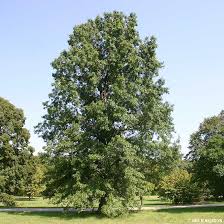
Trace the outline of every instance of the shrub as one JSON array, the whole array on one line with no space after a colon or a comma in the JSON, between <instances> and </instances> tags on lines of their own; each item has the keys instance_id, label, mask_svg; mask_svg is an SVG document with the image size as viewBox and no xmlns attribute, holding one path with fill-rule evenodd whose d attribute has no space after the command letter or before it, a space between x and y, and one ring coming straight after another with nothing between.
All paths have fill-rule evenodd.
<instances>
[{"instance_id":1,"label":"shrub","mask_svg":"<svg viewBox=\"0 0 224 224\"><path fill-rule=\"evenodd\" d=\"M0 196L0 202L2 202L4 206L10 207L14 207L16 206L15 197L11 195L9 195L5 193L1 193Z\"/></svg>"},{"instance_id":2,"label":"shrub","mask_svg":"<svg viewBox=\"0 0 224 224\"><path fill-rule=\"evenodd\" d=\"M102 214L106 215L108 217L116 217L124 214L128 212L128 211L127 207L124 206L121 199L119 198L117 198L110 194L105 205L102 208Z\"/></svg>"},{"instance_id":3,"label":"shrub","mask_svg":"<svg viewBox=\"0 0 224 224\"><path fill-rule=\"evenodd\" d=\"M159 192L158 190L159 196L160 196L170 200L174 203L176 204L181 203L190 203L201 200L203 196L203 189L200 188L197 184L192 181L192 176L186 170L180 169L176 169L169 175L164 177L161 182L159 186Z\"/></svg>"}]
</instances>

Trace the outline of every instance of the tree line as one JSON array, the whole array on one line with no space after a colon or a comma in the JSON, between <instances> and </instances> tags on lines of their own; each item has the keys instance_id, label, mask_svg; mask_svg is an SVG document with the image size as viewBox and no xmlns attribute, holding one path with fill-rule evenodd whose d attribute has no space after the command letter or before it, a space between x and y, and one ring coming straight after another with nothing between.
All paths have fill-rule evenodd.
<instances>
[{"instance_id":1,"label":"tree line","mask_svg":"<svg viewBox=\"0 0 224 224\"><path fill-rule=\"evenodd\" d=\"M46 143L45 151L34 156L34 150L29 143L29 131L24 127L25 121L23 111L17 108L5 99L0 98L0 198L4 203L14 204L11 195L26 195L30 197L40 195L50 198L57 204L67 207L71 206L80 209L97 206L99 212L110 217L117 216L127 212L132 207L141 207L143 196L147 194L156 193L176 203L187 203L213 197L218 200L224 198L224 111L216 116L205 119L200 126L198 131L192 134L189 146L190 151L186 157L182 158L179 141L173 141L174 127L172 117L173 106L164 100L164 95L169 93L164 80L158 73L164 64L158 61L156 54L157 45L155 37L141 39L137 29L137 20L136 15L132 13L127 16L120 12L106 13L75 27L68 41L68 49L63 51L52 63L54 71L52 89L48 101L43 103L46 112L41 121L35 128L36 132L43 138Z\"/></svg>"}]
</instances>

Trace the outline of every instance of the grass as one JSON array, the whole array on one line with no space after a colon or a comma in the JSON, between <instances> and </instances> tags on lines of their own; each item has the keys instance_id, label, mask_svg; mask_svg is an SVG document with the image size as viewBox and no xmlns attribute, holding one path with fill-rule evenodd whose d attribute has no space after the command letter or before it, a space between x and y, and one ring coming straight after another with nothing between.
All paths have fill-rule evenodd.
<instances>
[{"instance_id":1,"label":"grass","mask_svg":"<svg viewBox=\"0 0 224 224\"><path fill-rule=\"evenodd\" d=\"M41 197L39 197L31 198L30 200L26 197L21 197L17 196L16 199L16 207L57 207L57 205L55 205L52 203L51 203L49 199L45 199ZM3 207L3 204L0 203L0 206Z\"/></svg>"},{"instance_id":2,"label":"grass","mask_svg":"<svg viewBox=\"0 0 224 224\"><path fill-rule=\"evenodd\" d=\"M95 213L70 213L44 212L40 213L28 212L16 212L14 213L0 212L0 224L8 224L15 223L15 219L17 224L37 224L41 223L48 224L69 224L73 223L80 224L144 224L170 224L207 223L220 223L220 222L224 223L224 206L222 207L198 208L185 208L171 209L153 211L153 210L141 212L134 212L126 216L110 219L100 216ZM16 197L18 207L55 207L48 199L44 199L40 197L34 198L29 201L28 198L22 197ZM163 205L169 206L171 202L160 199L158 196L144 196L144 206L151 206L155 207ZM206 201L203 203L213 203L210 201Z\"/></svg>"},{"instance_id":3,"label":"grass","mask_svg":"<svg viewBox=\"0 0 224 224\"><path fill-rule=\"evenodd\" d=\"M41 197L37 197L33 198L30 200L26 197L18 197L20 196L16 197L16 202L17 206L15 207L57 207L57 205L53 204L49 199L45 199ZM169 205L170 203L171 202L160 199L158 196L145 196L144 199L144 206L147 207L154 207L162 205ZM3 207L3 206L0 202L0 206Z\"/></svg>"},{"instance_id":4,"label":"grass","mask_svg":"<svg viewBox=\"0 0 224 224\"><path fill-rule=\"evenodd\" d=\"M147 207L155 207L163 205L171 205L171 202L167 200L164 200L155 195L156 196L144 196L143 204L145 204L142 206Z\"/></svg>"},{"instance_id":5,"label":"grass","mask_svg":"<svg viewBox=\"0 0 224 224\"><path fill-rule=\"evenodd\" d=\"M162 199L155 195L153 196L144 196L144 207L150 207L165 206L163 205L169 206L174 204L170 203L172 202L167 200ZM209 199L211 200L207 200L195 203L193 204L223 204L224 202L224 201L216 201L213 199Z\"/></svg>"},{"instance_id":6,"label":"grass","mask_svg":"<svg viewBox=\"0 0 224 224\"><path fill-rule=\"evenodd\" d=\"M28 198L24 197L16 197L17 208L18 207L55 207L57 206L52 203L51 203L49 199L45 199L41 197L30 198L32 199L30 201Z\"/></svg>"},{"instance_id":7,"label":"grass","mask_svg":"<svg viewBox=\"0 0 224 224\"><path fill-rule=\"evenodd\" d=\"M37 197L33 198L30 200L26 197L16 197L16 202L17 206L15 207L57 207L57 205L53 204L49 199L45 199L41 197ZM166 205L167 206L171 205L171 202L167 200L164 200L155 195L156 196L144 196L143 205L145 207L155 207L162 206ZM197 204L215 204L224 203L223 201L218 201L211 200L207 201L204 201ZM0 207L4 207L3 206L0 202Z\"/></svg>"},{"instance_id":8,"label":"grass","mask_svg":"<svg viewBox=\"0 0 224 224\"><path fill-rule=\"evenodd\" d=\"M100 216L95 213L73 213L41 212L37 213L31 212L16 212L14 213L0 212L0 224L8 224L15 223L15 219L17 224L37 224L41 223L48 224L69 224L73 223L80 224L119 224L161 224L172 224L179 223L177 224L196 223L217 223L224 222L224 206L222 207L198 208L182 208L174 209L170 208L165 210L161 210L153 211L153 210L141 212L134 212L126 216L110 219ZM55 207L48 199L44 199L40 197L37 197L30 200L25 197L16 197L17 203L17 207ZM150 206L155 207L163 205L169 206L171 202L160 199L158 196L144 196L144 206ZM206 204L215 203L211 201L205 201Z\"/></svg>"},{"instance_id":9,"label":"grass","mask_svg":"<svg viewBox=\"0 0 224 224\"><path fill-rule=\"evenodd\" d=\"M214 223L214 219L224 222L224 207L217 207L213 208L193 208L171 209L155 211L148 211L142 212L132 213L127 216L111 219L106 218L93 213L79 213L81 214L70 213L66 214L60 213L0 213L0 224L8 224L15 223L15 219L17 224L37 224L41 223L48 224L69 224L73 223L80 224L139 224L171 224L179 223L177 224L198 223L202 223L202 220L212 221L212 219ZM194 222L198 220L200 222Z\"/></svg>"}]
</instances>

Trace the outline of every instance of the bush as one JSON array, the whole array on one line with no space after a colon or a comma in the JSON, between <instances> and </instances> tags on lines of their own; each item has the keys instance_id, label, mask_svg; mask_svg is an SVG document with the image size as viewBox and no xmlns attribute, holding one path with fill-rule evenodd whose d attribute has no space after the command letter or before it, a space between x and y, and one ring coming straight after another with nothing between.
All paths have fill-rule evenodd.
<instances>
[{"instance_id":1,"label":"bush","mask_svg":"<svg viewBox=\"0 0 224 224\"><path fill-rule=\"evenodd\" d=\"M9 207L15 207L16 205L15 197L11 195L9 195L5 193L1 193L0 196L0 202L2 202L4 206Z\"/></svg>"},{"instance_id":2,"label":"bush","mask_svg":"<svg viewBox=\"0 0 224 224\"><path fill-rule=\"evenodd\" d=\"M117 217L124 214L128 212L128 211L127 207L124 206L121 199L114 197L111 193L108 198L106 203L102 208L102 214L106 215L108 217Z\"/></svg>"},{"instance_id":3,"label":"bush","mask_svg":"<svg viewBox=\"0 0 224 224\"><path fill-rule=\"evenodd\" d=\"M163 197L170 200L175 204L183 203L190 203L201 200L203 196L203 189L200 188L197 184L192 181L192 176L186 170L180 169L176 169L169 175L164 177L161 182L159 186L159 191L158 189L159 196Z\"/></svg>"}]
</instances>

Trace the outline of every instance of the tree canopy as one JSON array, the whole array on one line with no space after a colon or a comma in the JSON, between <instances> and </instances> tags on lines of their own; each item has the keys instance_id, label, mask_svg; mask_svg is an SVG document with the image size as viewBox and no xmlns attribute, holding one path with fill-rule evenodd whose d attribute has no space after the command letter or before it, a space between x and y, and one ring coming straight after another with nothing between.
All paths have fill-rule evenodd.
<instances>
[{"instance_id":1,"label":"tree canopy","mask_svg":"<svg viewBox=\"0 0 224 224\"><path fill-rule=\"evenodd\" d=\"M193 162L193 171L195 175L196 180L197 180L201 183L206 183L212 194L217 197L222 196L224 197L224 110L219 115L207 118L200 124L199 130L192 134L190 140L190 151L187 157Z\"/></svg>"},{"instance_id":2,"label":"tree canopy","mask_svg":"<svg viewBox=\"0 0 224 224\"><path fill-rule=\"evenodd\" d=\"M156 53L157 46L155 37L141 39L136 28L138 22L134 13L127 16L120 12L113 12L104 14L75 27L68 41L69 47L61 53L59 57L54 60L52 64L54 70L53 77L52 91L49 95L49 100L43 104L47 112L43 117L43 121L37 127L37 131L47 143L47 147L52 163L48 176L47 190L49 195L54 198L56 202L80 208L90 207L95 203L99 203L99 211L110 216L122 213L135 204L135 197L141 195L147 185L147 180L142 169L142 164L149 158L164 158L168 149L170 158L173 152L170 147L170 139L173 128L171 115L172 106L163 100L163 96L168 93L168 89L165 85L165 81L159 76L159 70L163 65L157 60ZM167 146L159 149L154 145L162 143ZM117 211L109 212L112 207Z\"/></svg>"},{"instance_id":3,"label":"tree canopy","mask_svg":"<svg viewBox=\"0 0 224 224\"><path fill-rule=\"evenodd\" d=\"M10 194L20 194L25 187L25 181L29 167L29 163L32 158L33 148L29 146L29 141L30 135L28 130L24 126L25 122L25 118L22 110L17 108L12 104L8 101L0 97L0 177L1 181L0 188L0 193L2 192Z\"/></svg>"}]
</instances>

